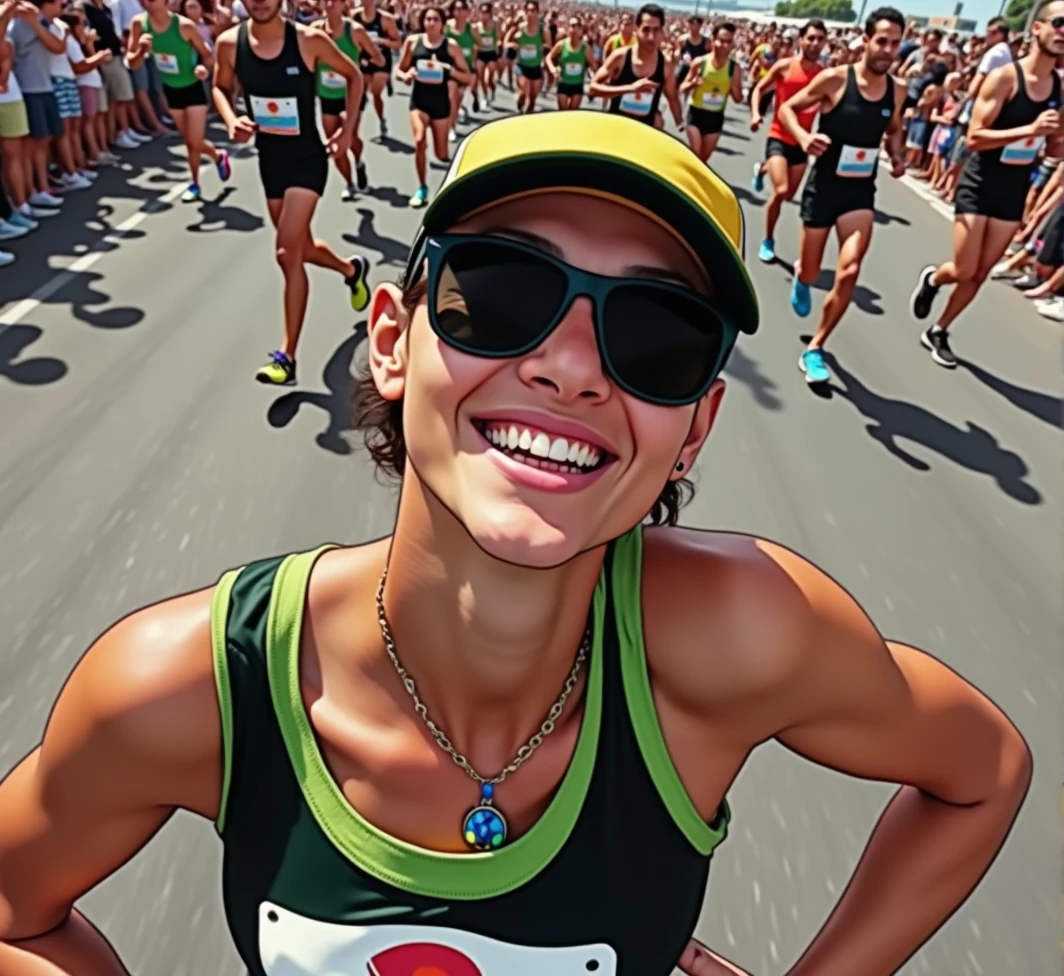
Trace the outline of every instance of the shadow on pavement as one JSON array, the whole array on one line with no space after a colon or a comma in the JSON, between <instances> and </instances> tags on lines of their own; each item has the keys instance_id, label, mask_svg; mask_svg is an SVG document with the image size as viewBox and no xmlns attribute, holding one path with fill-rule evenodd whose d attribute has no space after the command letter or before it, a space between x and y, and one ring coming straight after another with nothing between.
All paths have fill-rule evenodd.
<instances>
[{"instance_id":1,"label":"shadow on pavement","mask_svg":"<svg viewBox=\"0 0 1064 976\"><path fill-rule=\"evenodd\" d=\"M860 309L870 315L879 316L885 314L879 304L882 300L882 296L873 289L859 283L855 286L851 302ZM835 271L831 268L822 268L817 279L812 283L811 287L823 291L830 291L834 285ZM794 279L794 263L777 256L775 263L784 268Z\"/></svg>"},{"instance_id":2,"label":"shadow on pavement","mask_svg":"<svg viewBox=\"0 0 1064 976\"><path fill-rule=\"evenodd\" d=\"M409 195L401 193L397 188L389 186L385 187L373 186L362 192L364 195L388 204L393 207L405 209L409 208Z\"/></svg>"},{"instance_id":3,"label":"shadow on pavement","mask_svg":"<svg viewBox=\"0 0 1064 976\"><path fill-rule=\"evenodd\" d=\"M722 135L727 138L734 139L745 142L751 141L751 137L734 129L726 128L722 131Z\"/></svg>"},{"instance_id":4,"label":"shadow on pavement","mask_svg":"<svg viewBox=\"0 0 1064 976\"><path fill-rule=\"evenodd\" d=\"M21 385L38 386L56 382L64 377L68 371L68 366L63 361L53 357L21 358L26 349L43 335L43 331L37 326L19 324L0 330L0 377Z\"/></svg>"},{"instance_id":5,"label":"shadow on pavement","mask_svg":"<svg viewBox=\"0 0 1064 976\"><path fill-rule=\"evenodd\" d=\"M762 372L757 361L745 355L739 348L734 347L724 370L726 376L739 382L748 387L759 405L771 410L781 410L784 404L775 393L778 387L774 381Z\"/></svg>"},{"instance_id":6,"label":"shadow on pavement","mask_svg":"<svg viewBox=\"0 0 1064 976\"><path fill-rule=\"evenodd\" d=\"M93 286L103 280L103 274L85 271L76 273L64 284L61 290L65 300L61 304L69 304L72 315L77 319L96 328L107 329L124 329L132 327L143 321L145 314L142 309L126 306L104 307L97 309L91 306L107 306L111 299L106 293L96 290Z\"/></svg>"},{"instance_id":7,"label":"shadow on pavement","mask_svg":"<svg viewBox=\"0 0 1064 976\"><path fill-rule=\"evenodd\" d=\"M388 136L374 140L376 144L381 145L391 152L410 156L414 155L414 150L413 146L406 142Z\"/></svg>"},{"instance_id":8,"label":"shadow on pavement","mask_svg":"<svg viewBox=\"0 0 1064 976\"><path fill-rule=\"evenodd\" d=\"M906 218L899 215L889 214L883 211L876 209L874 213L875 224L884 225L895 223L906 227L911 226L911 222Z\"/></svg>"},{"instance_id":9,"label":"shadow on pavement","mask_svg":"<svg viewBox=\"0 0 1064 976\"><path fill-rule=\"evenodd\" d=\"M761 207L765 205L765 201L744 187L733 185L731 188L739 200L752 206Z\"/></svg>"},{"instance_id":10,"label":"shadow on pavement","mask_svg":"<svg viewBox=\"0 0 1064 976\"><path fill-rule=\"evenodd\" d=\"M198 206L199 221L186 226L187 231L199 233L212 233L220 231L231 231L247 233L257 231L264 226L264 219L252 214L240 207L226 205L226 201L236 188L230 185L224 187L214 200L200 199Z\"/></svg>"},{"instance_id":11,"label":"shadow on pavement","mask_svg":"<svg viewBox=\"0 0 1064 976\"><path fill-rule=\"evenodd\" d=\"M352 446L344 435L353 429L353 404L352 395L353 377L351 367L358 346L366 336L366 323L360 321L351 334L334 351L323 370L323 379L328 393L314 393L299 391L285 393L271 404L267 413L267 422L277 430L289 425L304 406L317 407L327 415L327 428L316 436L317 446L343 457L352 453Z\"/></svg>"},{"instance_id":12,"label":"shadow on pavement","mask_svg":"<svg viewBox=\"0 0 1064 976\"><path fill-rule=\"evenodd\" d=\"M830 384L828 388L847 400L865 417L872 421L866 428L870 436L894 456L916 471L931 471L930 465L906 451L898 442L904 440L923 446L976 473L991 476L1006 495L1023 504L1036 505L1042 502L1042 495L1024 479L1030 471L1020 455L1001 447L994 435L969 421L966 428L957 427L918 405L885 397L873 392L840 365L834 355L825 351L824 357L831 369L844 385Z\"/></svg>"},{"instance_id":13,"label":"shadow on pavement","mask_svg":"<svg viewBox=\"0 0 1064 976\"><path fill-rule=\"evenodd\" d=\"M958 359L959 365L970 372L976 379L1023 411L1055 428L1059 428L1064 420L1064 406L1061 399L1041 392L1020 387L990 373L976 364L969 361Z\"/></svg>"},{"instance_id":14,"label":"shadow on pavement","mask_svg":"<svg viewBox=\"0 0 1064 976\"><path fill-rule=\"evenodd\" d=\"M380 235L374 227L375 215L373 211L367 208L357 208L360 219L358 230L353 233L343 233L343 239L361 249L366 248L376 251L381 255L381 260L375 263L404 267L410 250L409 245L392 238Z\"/></svg>"}]
</instances>

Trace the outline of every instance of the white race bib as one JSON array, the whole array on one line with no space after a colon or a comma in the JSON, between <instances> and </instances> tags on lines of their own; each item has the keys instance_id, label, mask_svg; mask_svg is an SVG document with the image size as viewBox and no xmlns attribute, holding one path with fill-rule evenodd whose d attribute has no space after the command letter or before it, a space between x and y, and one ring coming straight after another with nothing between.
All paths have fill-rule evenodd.
<instances>
[{"instance_id":1,"label":"white race bib","mask_svg":"<svg viewBox=\"0 0 1064 976\"><path fill-rule=\"evenodd\" d=\"M379 40L380 34L376 31L367 31L367 35L375 44Z\"/></svg>"},{"instance_id":2,"label":"white race bib","mask_svg":"<svg viewBox=\"0 0 1064 976\"><path fill-rule=\"evenodd\" d=\"M347 86L347 82L344 76L327 69L322 71L320 78L322 85L328 89L345 90Z\"/></svg>"},{"instance_id":3,"label":"white race bib","mask_svg":"<svg viewBox=\"0 0 1064 976\"><path fill-rule=\"evenodd\" d=\"M1009 165L1025 166L1033 164L1045 144L1045 136L1033 136L1025 139L1015 141L1003 147L1000 158L1001 163Z\"/></svg>"},{"instance_id":4,"label":"white race bib","mask_svg":"<svg viewBox=\"0 0 1064 976\"><path fill-rule=\"evenodd\" d=\"M250 95L252 112L260 133L283 136L300 136L300 125L296 97L272 98Z\"/></svg>"},{"instance_id":5,"label":"white race bib","mask_svg":"<svg viewBox=\"0 0 1064 976\"><path fill-rule=\"evenodd\" d=\"M153 56L158 71L162 74L171 75L175 75L179 74L179 67L176 55L164 53L154 53Z\"/></svg>"},{"instance_id":6,"label":"white race bib","mask_svg":"<svg viewBox=\"0 0 1064 976\"><path fill-rule=\"evenodd\" d=\"M878 155L878 148L855 147L843 145L836 170L837 176L851 178L870 178L876 170Z\"/></svg>"},{"instance_id":7,"label":"white race bib","mask_svg":"<svg viewBox=\"0 0 1064 976\"><path fill-rule=\"evenodd\" d=\"M577 62L566 62L564 66L564 75L570 77L580 78L584 73L584 65Z\"/></svg>"},{"instance_id":8,"label":"white race bib","mask_svg":"<svg viewBox=\"0 0 1064 976\"><path fill-rule=\"evenodd\" d=\"M723 110L725 105L725 96L717 92L706 92L703 96L703 108L708 111L715 112L719 112Z\"/></svg>"},{"instance_id":9,"label":"white race bib","mask_svg":"<svg viewBox=\"0 0 1064 976\"><path fill-rule=\"evenodd\" d=\"M519 49L519 55L521 59L529 61L535 60L538 56L538 47L532 44L521 45Z\"/></svg>"},{"instance_id":10,"label":"white race bib","mask_svg":"<svg viewBox=\"0 0 1064 976\"><path fill-rule=\"evenodd\" d=\"M640 117L644 117L650 114L654 92L630 92L621 96L620 109L623 113Z\"/></svg>"},{"instance_id":11,"label":"white race bib","mask_svg":"<svg viewBox=\"0 0 1064 976\"><path fill-rule=\"evenodd\" d=\"M444 70L443 63L429 59L419 59L416 64L416 77L419 82L427 84L442 84L444 77Z\"/></svg>"},{"instance_id":12,"label":"white race bib","mask_svg":"<svg viewBox=\"0 0 1064 976\"><path fill-rule=\"evenodd\" d=\"M494 51L496 47L496 44L494 36L489 34L490 35L482 35L481 40L481 49L485 51Z\"/></svg>"}]
</instances>

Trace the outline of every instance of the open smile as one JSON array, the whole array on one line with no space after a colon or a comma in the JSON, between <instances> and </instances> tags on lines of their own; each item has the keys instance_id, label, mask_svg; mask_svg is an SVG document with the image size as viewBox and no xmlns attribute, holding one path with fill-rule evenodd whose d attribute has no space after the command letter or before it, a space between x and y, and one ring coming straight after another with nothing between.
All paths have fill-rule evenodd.
<instances>
[{"instance_id":1,"label":"open smile","mask_svg":"<svg viewBox=\"0 0 1064 976\"><path fill-rule=\"evenodd\" d=\"M543 471L578 477L592 475L600 471L615 460L616 456L602 445L584 437L568 436L519 421L502 418L476 418L471 422L483 439L496 451L517 464Z\"/></svg>"}]
</instances>

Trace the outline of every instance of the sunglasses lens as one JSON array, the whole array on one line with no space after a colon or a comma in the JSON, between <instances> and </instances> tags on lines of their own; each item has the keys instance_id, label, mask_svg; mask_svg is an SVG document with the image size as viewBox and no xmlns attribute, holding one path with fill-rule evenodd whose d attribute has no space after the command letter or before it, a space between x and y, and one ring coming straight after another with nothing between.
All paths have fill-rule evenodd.
<instances>
[{"instance_id":1,"label":"sunglasses lens","mask_svg":"<svg viewBox=\"0 0 1064 976\"><path fill-rule=\"evenodd\" d=\"M1064 16L1056 16L1051 19L1050 23L1053 28L1058 31L1064 29Z\"/></svg>"},{"instance_id":2,"label":"sunglasses lens","mask_svg":"<svg viewBox=\"0 0 1064 976\"><path fill-rule=\"evenodd\" d=\"M460 348L483 355L496 356L514 355L539 343L556 319L569 289L567 276L562 268L497 239L489 243L478 241L456 243L449 247L437 277L434 301L436 327L441 336Z\"/></svg>"},{"instance_id":3,"label":"sunglasses lens","mask_svg":"<svg viewBox=\"0 0 1064 976\"><path fill-rule=\"evenodd\" d=\"M603 308L606 355L618 380L635 394L649 400L667 403L690 402L702 394L719 362L724 338L724 324L709 305L692 296L647 282L643 284L622 284L611 290Z\"/></svg>"}]
</instances>

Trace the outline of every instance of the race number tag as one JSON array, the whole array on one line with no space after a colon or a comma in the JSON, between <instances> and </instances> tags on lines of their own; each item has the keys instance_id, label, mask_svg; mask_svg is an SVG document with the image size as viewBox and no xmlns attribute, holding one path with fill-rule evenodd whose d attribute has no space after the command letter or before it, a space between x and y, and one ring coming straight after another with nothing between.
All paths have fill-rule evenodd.
<instances>
[{"instance_id":1,"label":"race number tag","mask_svg":"<svg viewBox=\"0 0 1064 976\"><path fill-rule=\"evenodd\" d=\"M495 37L491 34L481 35L481 49L485 51L494 51L496 47Z\"/></svg>"},{"instance_id":2,"label":"race number tag","mask_svg":"<svg viewBox=\"0 0 1064 976\"><path fill-rule=\"evenodd\" d=\"M708 111L715 112L719 112L723 110L725 105L725 96L717 92L705 92L703 98L703 108Z\"/></svg>"},{"instance_id":3,"label":"race number tag","mask_svg":"<svg viewBox=\"0 0 1064 976\"><path fill-rule=\"evenodd\" d=\"M376 31L367 31L367 36L376 44L380 38L380 34Z\"/></svg>"},{"instance_id":4,"label":"race number tag","mask_svg":"<svg viewBox=\"0 0 1064 976\"><path fill-rule=\"evenodd\" d=\"M179 74L179 68L177 56L172 54L162 53L154 53L153 55L158 71L162 74L171 75L175 75Z\"/></svg>"},{"instance_id":5,"label":"race number tag","mask_svg":"<svg viewBox=\"0 0 1064 976\"><path fill-rule=\"evenodd\" d=\"M270 98L250 95L251 105L254 118L260 133L283 136L297 136L301 133L296 97Z\"/></svg>"},{"instance_id":6,"label":"race number tag","mask_svg":"<svg viewBox=\"0 0 1064 976\"><path fill-rule=\"evenodd\" d=\"M442 62L436 61L429 59L419 59L416 64L416 77L419 82L427 84L441 84L444 79L444 68Z\"/></svg>"},{"instance_id":7,"label":"race number tag","mask_svg":"<svg viewBox=\"0 0 1064 976\"><path fill-rule=\"evenodd\" d=\"M584 74L584 65L577 62L566 62L564 66L564 75L568 77L579 78Z\"/></svg>"},{"instance_id":8,"label":"race number tag","mask_svg":"<svg viewBox=\"0 0 1064 976\"><path fill-rule=\"evenodd\" d=\"M345 90L347 86L347 81L343 76L331 70L326 69L322 71L320 78L323 86L329 89L340 90Z\"/></svg>"},{"instance_id":9,"label":"race number tag","mask_svg":"<svg viewBox=\"0 0 1064 976\"><path fill-rule=\"evenodd\" d=\"M841 151L836 172L838 176L850 178L867 178L872 176L876 168L878 153L877 148L855 147L844 145Z\"/></svg>"},{"instance_id":10,"label":"race number tag","mask_svg":"<svg viewBox=\"0 0 1064 976\"><path fill-rule=\"evenodd\" d=\"M1034 136L1015 141L1003 147L1000 158L1001 163L1010 165L1025 166L1033 164L1045 144L1045 136Z\"/></svg>"},{"instance_id":11,"label":"race number tag","mask_svg":"<svg viewBox=\"0 0 1064 976\"><path fill-rule=\"evenodd\" d=\"M627 114L640 117L646 117L651 111L653 96L653 92L631 92L623 95L620 102L620 110Z\"/></svg>"},{"instance_id":12,"label":"race number tag","mask_svg":"<svg viewBox=\"0 0 1064 976\"><path fill-rule=\"evenodd\" d=\"M522 60L530 61L535 60L538 56L538 47L532 43L520 46L519 51L519 55Z\"/></svg>"}]
</instances>

